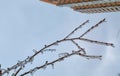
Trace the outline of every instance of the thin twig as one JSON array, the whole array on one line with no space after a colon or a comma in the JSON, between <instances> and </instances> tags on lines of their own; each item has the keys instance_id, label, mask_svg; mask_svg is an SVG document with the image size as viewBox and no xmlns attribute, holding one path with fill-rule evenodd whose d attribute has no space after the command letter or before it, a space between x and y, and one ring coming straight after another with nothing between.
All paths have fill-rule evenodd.
<instances>
[{"instance_id":1,"label":"thin twig","mask_svg":"<svg viewBox=\"0 0 120 76\"><path fill-rule=\"evenodd\" d=\"M2 76L2 70L0 70L0 76Z\"/></svg>"},{"instance_id":2,"label":"thin twig","mask_svg":"<svg viewBox=\"0 0 120 76\"><path fill-rule=\"evenodd\" d=\"M91 43L94 43L100 45L104 45L108 46L115 47L113 43L110 43L99 41L89 39L77 37L78 38L73 38L62 40L57 41L60 42L58 43L65 41L66 41L79 40Z\"/></svg>"},{"instance_id":3,"label":"thin twig","mask_svg":"<svg viewBox=\"0 0 120 76\"><path fill-rule=\"evenodd\" d=\"M101 55L99 56L88 55L79 53L79 55L88 59L100 59L101 61L102 57Z\"/></svg>"},{"instance_id":4,"label":"thin twig","mask_svg":"<svg viewBox=\"0 0 120 76\"><path fill-rule=\"evenodd\" d=\"M92 43L103 45L114 47L115 47L113 43L110 43L98 41L89 39L83 38L79 38L80 40Z\"/></svg>"},{"instance_id":5,"label":"thin twig","mask_svg":"<svg viewBox=\"0 0 120 76\"><path fill-rule=\"evenodd\" d=\"M104 19L100 21L95 25L90 28L79 37L82 37L92 30L97 27L102 23L105 22L105 17Z\"/></svg>"},{"instance_id":6,"label":"thin twig","mask_svg":"<svg viewBox=\"0 0 120 76\"><path fill-rule=\"evenodd\" d=\"M77 37L78 38L74 38L63 40L65 41L78 40L84 41L87 42L96 44L100 45L104 45L108 46L115 47L113 43L110 43L99 41L89 39ZM60 42L64 41L62 40L58 41Z\"/></svg>"},{"instance_id":7,"label":"thin twig","mask_svg":"<svg viewBox=\"0 0 120 76\"><path fill-rule=\"evenodd\" d=\"M14 76L18 76L17 75L22 69L22 67L20 67L16 72L14 75Z\"/></svg>"},{"instance_id":8,"label":"thin twig","mask_svg":"<svg viewBox=\"0 0 120 76\"><path fill-rule=\"evenodd\" d=\"M71 40L73 44L75 44L78 48L80 50L85 54L86 54L86 51L82 48L80 47L78 43L73 40Z\"/></svg>"},{"instance_id":9,"label":"thin twig","mask_svg":"<svg viewBox=\"0 0 120 76\"><path fill-rule=\"evenodd\" d=\"M77 50L79 51L75 51L71 53L57 59L53 61L49 62L46 63L38 67L36 67L20 75L21 76L23 76L31 73L43 68L49 66L47 65L52 65L56 63L57 62L63 61L64 59L74 55L79 55L88 59L89 58L94 59L98 58L96 59L99 59L103 56L96 56L90 55L92 56L83 54L80 53L81 50Z\"/></svg>"},{"instance_id":10,"label":"thin twig","mask_svg":"<svg viewBox=\"0 0 120 76\"><path fill-rule=\"evenodd\" d=\"M57 41L49 45L47 45L43 48L31 56L26 58L25 60L21 61L22 66L25 66L26 64L32 62L29 60L31 60L37 55L40 53L43 53L45 49L54 45L62 42L76 40L80 40L84 41L98 44L103 45L110 46L114 47L115 46L111 43L102 42L88 39L82 38L77 37L79 38L75 38L67 39L57 40ZM18 63L15 65L14 65L3 72L2 74L8 73L10 71L21 66L20 64L19 66L20 62Z\"/></svg>"},{"instance_id":11,"label":"thin twig","mask_svg":"<svg viewBox=\"0 0 120 76\"><path fill-rule=\"evenodd\" d=\"M81 27L90 21L88 20L84 22L82 24L76 28L69 34L65 37L65 39L72 35L74 32L81 28L83 28Z\"/></svg>"},{"instance_id":12,"label":"thin twig","mask_svg":"<svg viewBox=\"0 0 120 76\"><path fill-rule=\"evenodd\" d=\"M102 45L110 46L114 47L115 46L111 43L104 42L92 40L83 38L80 37L82 37L92 30L96 27L100 26L98 25L105 21L105 19L104 19L99 22L94 26L93 26L84 33L79 37L73 38L67 38L69 37L76 31L82 27L84 25L90 21L88 20L86 21L76 28L69 34L64 38L60 40L58 40L48 45L46 45L41 49L37 51L35 51L35 53L31 56L29 56L25 59L21 61L17 61L19 62L17 63L11 67L8 68L2 71L2 75L6 74L4 73L9 73L11 71L15 69L17 69L21 67L23 67L24 68L26 64L27 64L33 61L34 57L38 55L39 54L43 54L43 52L45 52L47 48L48 48L57 44L67 41L72 41L74 45L75 44L78 48L80 52L82 50L84 54L79 53L78 55L88 58L90 57L91 58L98 58L101 56L92 56L86 55L86 51L82 48L80 46L77 42L73 41L75 40L79 40L88 42ZM52 61L54 62L50 62L40 67L35 67L38 69L42 68L43 67L46 65L51 65L49 64L54 65L52 64L59 61L59 59L57 60ZM72 53L65 56L66 59L66 56L69 57L69 55L72 56L70 55L74 54L78 54L76 52L74 53L74 50ZM34 71L37 69L34 69L30 71ZM62 58L60 59L64 59L64 57Z\"/></svg>"}]
</instances>

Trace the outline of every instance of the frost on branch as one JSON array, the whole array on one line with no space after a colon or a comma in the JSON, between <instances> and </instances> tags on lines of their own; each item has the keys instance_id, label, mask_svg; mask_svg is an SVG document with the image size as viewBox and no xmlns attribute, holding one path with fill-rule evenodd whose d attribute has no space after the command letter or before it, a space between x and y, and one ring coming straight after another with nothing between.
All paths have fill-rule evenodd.
<instances>
[{"instance_id":1,"label":"frost on branch","mask_svg":"<svg viewBox=\"0 0 120 76\"><path fill-rule=\"evenodd\" d=\"M77 30L81 28L90 21L88 20L84 22L80 25L77 27L65 37L63 39L59 40L56 41L50 44L42 46L44 47L39 50L37 50L33 49L34 54L30 56L29 56L21 61L19 61L14 65L5 69L4 70L0 68L0 76L3 76L5 74L9 74L9 73L13 71L11 70L17 70L13 73L11 74L15 74L12 76L24 76L28 74L31 74L32 75L37 71L41 69L45 69L44 70L48 67L47 66L51 65L53 69L55 64L55 63L63 61L67 58L72 57L70 56L76 55L80 57L82 57L88 59L101 59L99 60L103 59L101 57L103 56L99 55L98 56L96 55L88 55L86 49L85 51L85 46L84 48L79 44L77 43L77 39L78 40L90 43L101 45L114 47L114 44L112 43L104 42L95 40L87 39L89 38L85 38L83 37L94 29L98 27L98 26L104 22L105 22L105 18L101 20L96 24L85 31L84 33L77 37L73 38L71 37L76 31L77 33ZM29 63L33 63L34 60L36 56L38 56L40 54L44 54L44 52L54 52L57 50L55 49L48 49L55 45L59 45L57 44L61 45L59 44L65 42L72 42L70 43L74 44L75 48L76 46L78 50L71 49L72 51L70 53L68 52L61 53L58 55L59 57L52 61L50 61L46 60L43 65L40 65L33 68L25 72L21 73L20 72L21 70L25 70L24 69L27 65ZM19 75L17 74L20 73Z\"/></svg>"}]
</instances>

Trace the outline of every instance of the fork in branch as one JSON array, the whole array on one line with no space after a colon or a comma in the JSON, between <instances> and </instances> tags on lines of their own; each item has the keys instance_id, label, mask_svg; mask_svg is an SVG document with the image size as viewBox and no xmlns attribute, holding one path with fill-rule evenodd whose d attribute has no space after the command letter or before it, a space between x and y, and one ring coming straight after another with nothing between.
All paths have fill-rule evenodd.
<instances>
[{"instance_id":1,"label":"fork in branch","mask_svg":"<svg viewBox=\"0 0 120 76\"><path fill-rule=\"evenodd\" d=\"M87 30L81 35L77 37L74 38L70 38L70 36L74 34L78 29L82 28L85 24L89 22L89 20L88 20L84 22L76 28L71 32L64 38L60 40L58 40L48 45L46 45L42 48L34 53L32 56L28 56L27 58L22 61L20 61L11 67L8 68L2 72L2 76L3 75L15 69L19 69L18 70L15 74L15 76L17 76L17 74L23 69L21 68L25 68L26 64L30 63L35 57L36 56L40 54L44 54L42 53L45 52L46 49L57 44L62 43L66 41L69 41L73 43L78 49L77 51L72 51L72 53L69 53L65 55L64 56L50 62L46 61L48 62L44 64L34 68L20 75L21 76L23 76L38 70L45 67L49 65L52 65L53 67L54 63L55 63L65 59L66 58L67 58L74 55L78 55L88 59L88 58L91 59L89 58L93 59L98 58L96 59L101 59L102 56L87 55L86 50L80 46L81 45L77 43L76 40L87 41L85 42L94 43L100 45L104 45L113 47L115 46L111 43L103 42L89 39L85 38L83 38L84 36L97 27L102 23L105 22L105 18L101 20L98 22L98 23L91 27Z\"/></svg>"}]
</instances>

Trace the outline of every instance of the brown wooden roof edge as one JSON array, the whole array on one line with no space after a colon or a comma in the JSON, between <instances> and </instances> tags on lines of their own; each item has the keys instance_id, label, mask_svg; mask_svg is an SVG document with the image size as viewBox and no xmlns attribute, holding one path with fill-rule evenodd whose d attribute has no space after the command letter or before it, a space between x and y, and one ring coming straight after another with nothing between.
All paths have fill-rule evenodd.
<instances>
[{"instance_id":1,"label":"brown wooden roof edge","mask_svg":"<svg viewBox=\"0 0 120 76\"><path fill-rule=\"evenodd\" d=\"M57 0L39 0L41 1L52 4L59 6L62 5L75 3L88 2L95 1L97 0L59 0L61 1Z\"/></svg>"},{"instance_id":2,"label":"brown wooden roof edge","mask_svg":"<svg viewBox=\"0 0 120 76\"><path fill-rule=\"evenodd\" d=\"M39 0L41 1L52 4L57 5L58 3L58 1L52 0Z\"/></svg>"}]
</instances>

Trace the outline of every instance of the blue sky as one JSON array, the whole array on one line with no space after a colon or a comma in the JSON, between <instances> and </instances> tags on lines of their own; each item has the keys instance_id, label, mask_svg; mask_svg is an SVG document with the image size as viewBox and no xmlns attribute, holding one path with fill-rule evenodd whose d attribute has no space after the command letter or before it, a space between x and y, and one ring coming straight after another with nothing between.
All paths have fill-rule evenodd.
<instances>
[{"instance_id":1,"label":"blue sky","mask_svg":"<svg viewBox=\"0 0 120 76\"><path fill-rule=\"evenodd\" d=\"M88 54L103 55L103 60L87 60L83 58L78 56L74 56L69 58L62 62L58 63L55 64L55 69L52 69L50 65L46 70L42 69L36 72L35 72L34 76L40 76L38 75L45 76L117 76L120 72L120 54L119 56L120 50L119 52L120 46L120 25L119 27L120 21L120 12L109 13L91 14L86 14L74 11L72 9L65 7L59 7L42 2L38 0L0 0L0 65L1 63L3 68L6 68L13 65L13 64L17 63L18 60L22 60L28 56L33 54L32 48L33 49L40 50L45 44L49 44L55 41L63 38L68 34L76 27L83 22L89 19L90 23L86 25L83 29L80 30L74 35L72 37L78 36L87 29L91 26L95 24L100 20L104 18L108 21L104 23L85 36L85 38L93 39L107 42L111 42L115 44L115 48L114 48L103 46L93 44L89 44L84 42L80 42L80 45L86 48ZM67 42L55 47L50 47L52 48L56 48L57 53L56 51L55 53L47 52L45 54L37 56L33 64L33 65L28 64L28 66L24 71L34 67L42 64L47 60L51 61L52 60L56 59L58 55L57 54L64 52L69 52L73 49L76 49L71 43Z\"/></svg>"}]
</instances>

